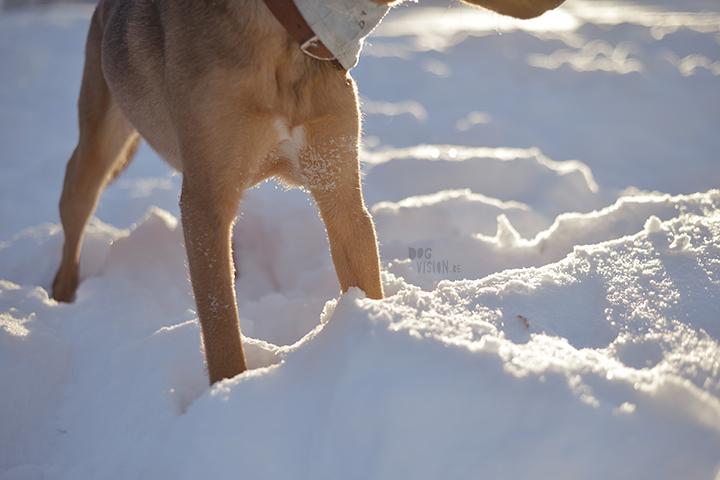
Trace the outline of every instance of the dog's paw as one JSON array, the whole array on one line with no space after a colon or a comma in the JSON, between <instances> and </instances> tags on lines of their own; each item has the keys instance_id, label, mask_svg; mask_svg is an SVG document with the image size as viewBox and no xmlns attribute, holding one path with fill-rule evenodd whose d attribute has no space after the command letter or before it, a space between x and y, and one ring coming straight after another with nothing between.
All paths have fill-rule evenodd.
<instances>
[{"instance_id":1,"label":"dog's paw","mask_svg":"<svg viewBox=\"0 0 720 480\"><path fill-rule=\"evenodd\" d=\"M52 285L52 296L56 301L68 303L71 302L79 284L79 273L77 269L73 272L67 272L67 270L62 267L58 270Z\"/></svg>"}]
</instances>

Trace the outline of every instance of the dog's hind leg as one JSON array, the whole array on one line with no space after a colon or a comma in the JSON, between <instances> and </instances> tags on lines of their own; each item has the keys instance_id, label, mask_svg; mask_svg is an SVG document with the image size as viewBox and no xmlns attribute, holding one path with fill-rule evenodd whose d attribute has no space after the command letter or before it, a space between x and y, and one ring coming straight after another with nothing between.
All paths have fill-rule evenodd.
<instances>
[{"instance_id":1,"label":"dog's hind leg","mask_svg":"<svg viewBox=\"0 0 720 480\"><path fill-rule=\"evenodd\" d=\"M103 190L127 165L138 147L140 138L137 132L127 121L113 100L101 70L101 53L102 31L96 14L91 23L86 50L86 58L80 95L78 104L80 135L78 144L67 165L60 205L60 216L65 236L62 261L53 283L53 298L59 301L70 302L77 288L79 281L79 262L83 236L87 223L97 207L99 197Z\"/></svg>"}]
</instances>

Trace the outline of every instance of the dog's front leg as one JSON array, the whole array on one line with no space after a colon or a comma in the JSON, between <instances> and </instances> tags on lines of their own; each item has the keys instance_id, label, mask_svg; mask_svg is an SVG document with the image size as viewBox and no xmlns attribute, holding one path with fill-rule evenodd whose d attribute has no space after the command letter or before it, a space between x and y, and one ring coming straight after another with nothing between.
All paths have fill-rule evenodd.
<instances>
[{"instance_id":1,"label":"dog's front leg","mask_svg":"<svg viewBox=\"0 0 720 480\"><path fill-rule=\"evenodd\" d=\"M332 258L343 293L350 287L359 287L369 298L381 299L384 295L380 277L379 255L376 234L370 214L365 206L362 194L359 168L357 123L355 117L344 120L334 118L315 126L310 131L309 142L301 157L303 182L311 192L317 204L327 232Z\"/></svg>"},{"instance_id":2,"label":"dog's front leg","mask_svg":"<svg viewBox=\"0 0 720 480\"><path fill-rule=\"evenodd\" d=\"M240 199L241 190L228 185L227 174L212 175L212 168L200 163L199 168L191 168L184 172L181 200L181 214L190 274L198 315L201 325L208 371L211 384L226 378L231 378L247 369L242 345L234 287L234 272L231 251L231 229Z\"/></svg>"}]
</instances>

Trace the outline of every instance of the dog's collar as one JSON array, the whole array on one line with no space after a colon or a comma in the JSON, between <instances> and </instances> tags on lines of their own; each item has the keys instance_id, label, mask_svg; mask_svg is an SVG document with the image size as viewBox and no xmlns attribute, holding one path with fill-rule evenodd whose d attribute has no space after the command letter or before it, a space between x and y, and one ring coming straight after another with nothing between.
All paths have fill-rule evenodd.
<instances>
[{"instance_id":1,"label":"dog's collar","mask_svg":"<svg viewBox=\"0 0 720 480\"><path fill-rule=\"evenodd\" d=\"M335 60L333 53L325 46L305 20L293 0L264 0L265 3L276 18L283 26L300 44L300 49L306 54L314 58L321 60Z\"/></svg>"},{"instance_id":2,"label":"dog's collar","mask_svg":"<svg viewBox=\"0 0 720 480\"><path fill-rule=\"evenodd\" d=\"M269 9L290 34L299 42L302 51L312 57L322 60L333 60L347 70L353 68L357 62L365 39L380 22L389 9L387 5L377 3L372 0L264 0Z\"/></svg>"}]
</instances>

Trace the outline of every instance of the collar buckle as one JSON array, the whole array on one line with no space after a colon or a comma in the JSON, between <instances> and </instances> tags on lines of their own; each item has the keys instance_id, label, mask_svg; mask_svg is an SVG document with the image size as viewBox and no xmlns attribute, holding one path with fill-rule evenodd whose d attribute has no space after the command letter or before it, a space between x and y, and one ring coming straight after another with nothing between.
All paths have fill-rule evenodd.
<instances>
[{"instance_id":1,"label":"collar buckle","mask_svg":"<svg viewBox=\"0 0 720 480\"><path fill-rule=\"evenodd\" d=\"M320 60L335 60L335 58L322 44L322 43L317 35L314 35L300 45L300 50L307 55L313 58ZM330 53L330 56L327 56L327 54L323 54L323 52Z\"/></svg>"}]
</instances>

